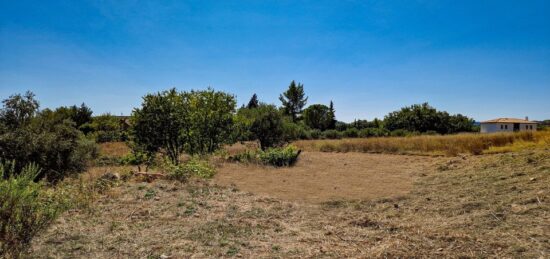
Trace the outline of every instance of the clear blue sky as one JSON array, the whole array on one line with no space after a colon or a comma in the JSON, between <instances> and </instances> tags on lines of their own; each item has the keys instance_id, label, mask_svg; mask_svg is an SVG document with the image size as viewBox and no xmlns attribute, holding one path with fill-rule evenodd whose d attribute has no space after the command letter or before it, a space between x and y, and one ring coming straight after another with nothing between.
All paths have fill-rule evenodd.
<instances>
[{"instance_id":1,"label":"clear blue sky","mask_svg":"<svg viewBox=\"0 0 550 259\"><path fill-rule=\"evenodd\" d=\"M483 120L498 117L529 117L533 119L550 119L550 1L221 1L129 1L117 0L89 1L55 1L0 0L0 97L4 99L11 94L31 90L36 93L43 108L86 103L98 114L105 112L129 114L133 108L139 105L144 94L173 87L183 90L211 87L236 94L239 104L247 102L253 93L257 93L261 101L279 104L278 96L293 79L303 83L311 104L334 101L338 119L348 121L358 118L382 117L389 112L410 104L428 102L437 108Z\"/></svg>"}]
</instances>

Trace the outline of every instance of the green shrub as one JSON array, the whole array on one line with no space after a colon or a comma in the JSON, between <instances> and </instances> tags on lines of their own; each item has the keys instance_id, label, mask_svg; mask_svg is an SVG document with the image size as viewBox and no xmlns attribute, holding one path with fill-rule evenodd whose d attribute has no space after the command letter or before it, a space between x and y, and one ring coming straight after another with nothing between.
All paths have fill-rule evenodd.
<instances>
[{"instance_id":1,"label":"green shrub","mask_svg":"<svg viewBox=\"0 0 550 259\"><path fill-rule=\"evenodd\" d=\"M307 130L305 125L301 123L295 123L290 120L290 118L286 117L285 117L283 125L283 129L284 141L289 142L294 140L303 139L309 139L308 130Z\"/></svg>"},{"instance_id":2,"label":"green shrub","mask_svg":"<svg viewBox=\"0 0 550 259\"><path fill-rule=\"evenodd\" d=\"M262 163L280 167L281 166L292 166L296 162L301 151L295 147L291 145L284 147L270 148L266 150L259 153L259 158Z\"/></svg>"},{"instance_id":3,"label":"green shrub","mask_svg":"<svg viewBox=\"0 0 550 259\"><path fill-rule=\"evenodd\" d=\"M165 160L164 171L167 171L171 179L177 180L183 182L187 181L191 176L196 176L202 178L211 178L215 175L216 171L214 167L209 164L208 161L202 160L198 157L194 157L183 164L174 165L170 160Z\"/></svg>"},{"instance_id":4,"label":"green shrub","mask_svg":"<svg viewBox=\"0 0 550 259\"><path fill-rule=\"evenodd\" d=\"M91 121L80 126L79 125L79 129L87 134L91 138L100 143L107 142L120 141L124 141L128 139L128 126L127 119L115 116L107 113L92 118Z\"/></svg>"},{"instance_id":5,"label":"green shrub","mask_svg":"<svg viewBox=\"0 0 550 259\"><path fill-rule=\"evenodd\" d=\"M387 136L389 135L389 131L383 128L367 128L360 130L358 136L362 138L371 137L382 137Z\"/></svg>"},{"instance_id":6,"label":"green shrub","mask_svg":"<svg viewBox=\"0 0 550 259\"><path fill-rule=\"evenodd\" d=\"M313 104L306 108L303 112L303 120L305 124L309 127L313 129L325 130L330 129L334 120L334 114L328 106L320 104Z\"/></svg>"},{"instance_id":7,"label":"green shrub","mask_svg":"<svg viewBox=\"0 0 550 259\"><path fill-rule=\"evenodd\" d=\"M342 138L342 134L336 130L327 130L322 133L322 137L326 139L338 139Z\"/></svg>"},{"instance_id":8,"label":"green shrub","mask_svg":"<svg viewBox=\"0 0 550 259\"><path fill-rule=\"evenodd\" d=\"M230 161L246 163L255 163L267 165L279 166L292 166L296 162L301 151L294 146L290 145L289 146L283 147L270 148L265 150L257 149L259 150L247 150L241 153L229 157Z\"/></svg>"},{"instance_id":9,"label":"green shrub","mask_svg":"<svg viewBox=\"0 0 550 259\"><path fill-rule=\"evenodd\" d=\"M36 163L42 170L39 177L54 181L58 180L71 173L82 171L85 167L88 160L98 154L94 143L84 138L83 133L78 130L74 121L63 114L64 109L55 112L47 109L40 112L38 103L30 91L25 96L13 95L2 101L3 106L0 110L0 158L10 161L23 161L27 163ZM15 166L14 172L22 171L23 164Z\"/></svg>"},{"instance_id":10,"label":"green shrub","mask_svg":"<svg viewBox=\"0 0 550 259\"><path fill-rule=\"evenodd\" d=\"M196 157L193 157L192 159L187 162L183 165L184 171L188 172L191 175L197 176L203 178L212 178L216 173L216 172L215 168L208 163L208 161L202 160Z\"/></svg>"},{"instance_id":11,"label":"green shrub","mask_svg":"<svg viewBox=\"0 0 550 259\"><path fill-rule=\"evenodd\" d=\"M359 131L355 128L349 128L347 129L342 133L344 137L349 138L354 138L359 137Z\"/></svg>"},{"instance_id":12,"label":"green shrub","mask_svg":"<svg viewBox=\"0 0 550 259\"><path fill-rule=\"evenodd\" d=\"M247 163L251 162L256 161L258 153L254 151L250 150L245 150L244 152L240 153L234 155L229 157L229 160L236 162Z\"/></svg>"},{"instance_id":13,"label":"green shrub","mask_svg":"<svg viewBox=\"0 0 550 259\"><path fill-rule=\"evenodd\" d=\"M161 170L168 174L170 179L176 180L181 182L185 182L189 179L190 175L188 171L184 169L184 165L178 164L173 163L170 159L166 159L163 161L165 162L161 164Z\"/></svg>"},{"instance_id":14,"label":"green shrub","mask_svg":"<svg viewBox=\"0 0 550 259\"><path fill-rule=\"evenodd\" d=\"M120 164L125 165L129 165L136 166L138 167L138 171L141 171L141 166L145 164L145 171L148 171L148 167L152 164L154 159L154 155L144 151L134 149L133 151L119 159Z\"/></svg>"},{"instance_id":15,"label":"green shrub","mask_svg":"<svg viewBox=\"0 0 550 259\"><path fill-rule=\"evenodd\" d=\"M66 204L58 192L47 189L42 182L33 182L41 172L36 164L29 164L16 173L14 163L0 163L0 239L0 257L18 257L27 250L33 237L38 233L43 230L66 208Z\"/></svg>"},{"instance_id":16,"label":"green shrub","mask_svg":"<svg viewBox=\"0 0 550 259\"><path fill-rule=\"evenodd\" d=\"M314 130L309 131L309 136L310 134L311 139L320 139L322 135L322 132L321 131L317 129L312 129Z\"/></svg>"},{"instance_id":17,"label":"green shrub","mask_svg":"<svg viewBox=\"0 0 550 259\"><path fill-rule=\"evenodd\" d=\"M285 136L283 122L283 117L280 111L273 105L268 105L262 104L257 108L253 110L253 118L252 122L250 126L250 131L253 135L260 143L260 147L265 150L265 149L276 146L282 144L285 140Z\"/></svg>"}]
</instances>

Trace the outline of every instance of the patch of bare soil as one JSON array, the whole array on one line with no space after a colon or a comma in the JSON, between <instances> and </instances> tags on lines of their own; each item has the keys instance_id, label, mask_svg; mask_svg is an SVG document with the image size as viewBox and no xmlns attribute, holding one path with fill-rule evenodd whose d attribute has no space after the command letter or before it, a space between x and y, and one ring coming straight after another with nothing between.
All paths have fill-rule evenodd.
<instances>
[{"instance_id":1,"label":"patch of bare soil","mask_svg":"<svg viewBox=\"0 0 550 259\"><path fill-rule=\"evenodd\" d=\"M241 190L263 195L267 195L290 201L311 202L323 202L332 200L353 199L369 199L385 197L397 197L407 194L412 188L414 177L433 167L434 162L442 159L433 157L378 154L352 153L302 152L296 165L289 168L278 168L267 166L252 165L233 163L225 163L214 178L215 183L226 186L235 186Z\"/></svg>"},{"instance_id":2,"label":"patch of bare soil","mask_svg":"<svg viewBox=\"0 0 550 259\"><path fill-rule=\"evenodd\" d=\"M239 191L235 188L218 186L210 182L196 181L185 184L161 180L151 183L122 182L105 194L89 209L69 211L33 242L32 258L203 258L207 257L280 258L434 258L547 258L550 254L550 149L546 150L462 158L449 158L418 176L409 193L401 197L368 199L360 201L332 201L319 204L286 201L268 196Z\"/></svg>"}]
</instances>

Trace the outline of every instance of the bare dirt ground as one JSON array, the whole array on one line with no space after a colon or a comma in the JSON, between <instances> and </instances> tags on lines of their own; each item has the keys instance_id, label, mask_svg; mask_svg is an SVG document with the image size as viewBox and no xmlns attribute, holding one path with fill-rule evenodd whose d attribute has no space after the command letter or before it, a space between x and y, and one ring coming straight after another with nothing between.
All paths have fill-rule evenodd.
<instances>
[{"instance_id":1,"label":"bare dirt ground","mask_svg":"<svg viewBox=\"0 0 550 259\"><path fill-rule=\"evenodd\" d=\"M412 186L400 183L405 194L394 197L334 200L320 203L321 197L332 198L331 195L315 197L314 204L306 201L293 202L265 194L256 194L233 187L220 186L208 181L193 181L184 184L163 180L147 183L131 179L119 182L88 207L69 211L44 233L33 241L31 258L205 258L232 257L255 258L434 258L547 258L550 254L550 149L505 154L447 158L421 172L422 164L415 164L425 157L383 157L387 163L404 170L401 175L413 174ZM305 175L308 164L300 164L297 168ZM323 191L334 187L327 184L316 187ZM306 162L316 158L306 154L301 162ZM353 166L363 168L360 161ZM335 153L339 161L345 158ZM372 167L375 162L363 164ZM386 188L393 188L389 181ZM380 164L379 171L386 167Z\"/></svg>"},{"instance_id":2,"label":"bare dirt ground","mask_svg":"<svg viewBox=\"0 0 550 259\"><path fill-rule=\"evenodd\" d=\"M235 186L239 189L257 194L268 195L289 201L310 202L324 202L332 200L352 199L350 200L397 197L407 194L412 188L415 177L432 168L441 158L422 156L385 155L380 154L348 153L303 152L296 165L290 168L277 168L265 166L230 163L225 163L214 178L214 183L225 186Z\"/></svg>"}]
</instances>

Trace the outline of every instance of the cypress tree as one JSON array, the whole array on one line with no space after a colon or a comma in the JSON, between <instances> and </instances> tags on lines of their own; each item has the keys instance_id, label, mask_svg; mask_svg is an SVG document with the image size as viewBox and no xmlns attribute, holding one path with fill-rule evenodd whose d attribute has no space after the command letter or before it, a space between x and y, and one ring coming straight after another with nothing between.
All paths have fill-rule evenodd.
<instances>
[{"instance_id":1,"label":"cypress tree","mask_svg":"<svg viewBox=\"0 0 550 259\"><path fill-rule=\"evenodd\" d=\"M249 109L258 108L259 104L259 103L256 93L254 93L249 102L247 106L245 106Z\"/></svg>"}]
</instances>

